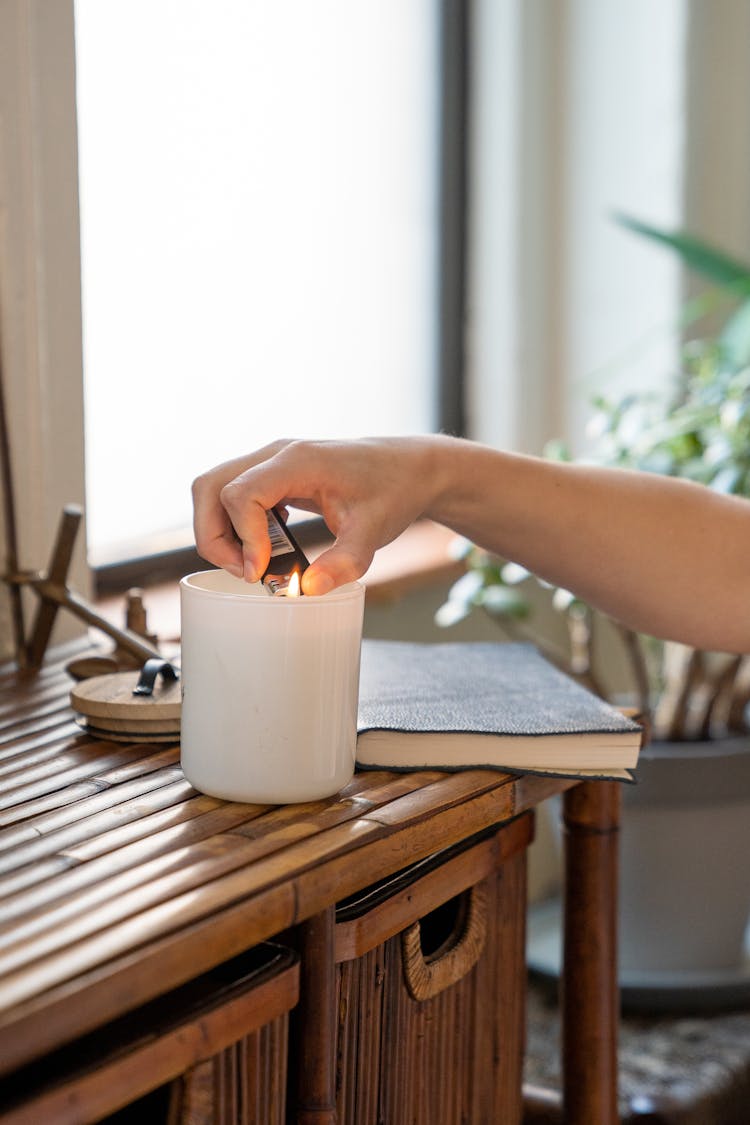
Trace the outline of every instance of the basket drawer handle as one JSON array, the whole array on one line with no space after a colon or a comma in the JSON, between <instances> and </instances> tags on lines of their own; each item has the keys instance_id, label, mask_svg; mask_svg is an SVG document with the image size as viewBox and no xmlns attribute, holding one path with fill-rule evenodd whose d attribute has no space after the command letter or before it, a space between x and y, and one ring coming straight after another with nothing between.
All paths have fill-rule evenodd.
<instances>
[{"instance_id":1,"label":"basket drawer handle","mask_svg":"<svg viewBox=\"0 0 750 1125\"><path fill-rule=\"evenodd\" d=\"M420 921L416 922L401 933L402 960L405 983L410 996L415 1000L420 1001L431 999L445 989L457 984L477 963L485 947L487 935L487 896L484 884L477 884L468 891L468 903L462 930L456 941L443 953L433 959L426 959L422 950Z\"/></svg>"}]
</instances>

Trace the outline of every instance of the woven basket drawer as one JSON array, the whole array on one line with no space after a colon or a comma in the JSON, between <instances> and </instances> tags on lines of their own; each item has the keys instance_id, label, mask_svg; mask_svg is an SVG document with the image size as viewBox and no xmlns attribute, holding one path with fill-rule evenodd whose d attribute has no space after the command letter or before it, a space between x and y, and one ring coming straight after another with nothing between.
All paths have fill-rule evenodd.
<instances>
[{"instance_id":1,"label":"woven basket drawer","mask_svg":"<svg viewBox=\"0 0 750 1125\"><path fill-rule=\"evenodd\" d=\"M122 1125L130 1121L143 1125L283 1125L285 1120L288 1041L288 1012L297 1003L299 991L298 956L282 946L265 943L45 1058L43 1067L33 1063L0 1085L0 1125L39 1125L40 1121L63 1125L80 1125L101 1121Z\"/></svg>"},{"instance_id":2,"label":"woven basket drawer","mask_svg":"<svg viewBox=\"0 0 750 1125\"><path fill-rule=\"evenodd\" d=\"M495 1121L510 1125L521 1121L521 1085L525 992L525 849L532 836L532 818L526 815L463 850L452 850L416 866L337 910L336 938L338 1027L336 1093L339 1125L484 1125Z\"/></svg>"}]
</instances>

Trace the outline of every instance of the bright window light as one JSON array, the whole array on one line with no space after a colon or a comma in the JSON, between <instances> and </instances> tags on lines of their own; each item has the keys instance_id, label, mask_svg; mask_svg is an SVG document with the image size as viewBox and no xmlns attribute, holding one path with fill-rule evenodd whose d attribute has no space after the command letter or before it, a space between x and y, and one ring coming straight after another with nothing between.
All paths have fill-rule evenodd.
<instances>
[{"instance_id":1,"label":"bright window light","mask_svg":"<svg viewBox=\"0 0 750 1125\"><path fill-rule=\"evenodd\" d=\"M89 555L94 564L176 545L191 522L189 483L204 468L283 436L333 436L428 431L435 427L437 122L437 5L435 0L289 0L277 5L264 0L76 0L76 10Z\"/></svg>"}]
</instances>

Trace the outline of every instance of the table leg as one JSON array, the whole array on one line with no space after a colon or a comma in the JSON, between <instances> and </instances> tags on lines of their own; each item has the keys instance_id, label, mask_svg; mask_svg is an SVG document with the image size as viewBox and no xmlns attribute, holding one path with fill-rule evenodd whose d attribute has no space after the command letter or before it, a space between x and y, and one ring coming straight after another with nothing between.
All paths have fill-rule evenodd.
<instances>
[{"instance_id":1,"label":"table leg","mask_svg":"<svg viewBox=\"0 0 750 1125\"><path fill-rule=\"evenodd\" d=\"M617 1036L619 1012L619 996L617 982L617 854L620 801L620 783L595 781L581 783L564 793L563 824L565 835L565 891L564 958L561 984L563 1101L565 1125L615 1125L618 1120L617 1099Z\"/></svg>"},{"instance_id":2,"label":"table leg","mask_svg":"<svg viewBox=\"0 0 750 1125\"><path fill-rule=\"evenodd\" d=\"M294 1056L296 1069L296 1125L337 1125L335 1077L336 1031L334 937L335 907L330 907L300 925L300 952L301 958L300 1003L295 1016L295 1033Z\"/></svg>"}]
</instances>

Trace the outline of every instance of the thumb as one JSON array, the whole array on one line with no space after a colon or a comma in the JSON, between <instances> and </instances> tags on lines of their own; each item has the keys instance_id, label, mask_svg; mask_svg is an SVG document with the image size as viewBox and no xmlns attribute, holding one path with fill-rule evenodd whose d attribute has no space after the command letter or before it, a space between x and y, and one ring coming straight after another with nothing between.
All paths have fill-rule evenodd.
<instances>
[{"instance_id":1,"label":"thumb","mask_svg":"<svg viewBox=\"0 0 750 1125\"><path fill-rule=\"evenodd\" d=\"M310 595L322 595L337 587L362 577L369 567L374 554L374 548L364 543L357 543L341 539L319 556L304 573L302 580L303 593Z\"/></svg>"}]
</instances>

